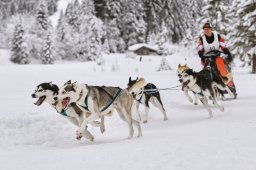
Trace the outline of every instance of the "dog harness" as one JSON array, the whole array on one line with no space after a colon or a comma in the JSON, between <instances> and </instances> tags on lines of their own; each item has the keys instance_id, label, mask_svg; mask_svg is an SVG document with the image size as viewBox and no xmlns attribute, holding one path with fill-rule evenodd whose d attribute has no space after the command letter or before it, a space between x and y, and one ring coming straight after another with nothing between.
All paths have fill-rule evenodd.
<instances>
[{"instance_id":1,"label":"dog harness","mask_svg":"<svg viewBox=\"0 0 256 170\"><path fill-rule=\"evenodd\" d=\"M142 104L141 99L142 101L143 94L142 94L140 98L135 100L139 101L138 102ZM142 90L139 94L143 93L143 91L143 89L140 90Z\"/></svg>"},{"instance_id":2,"label":"dog harness","mask_svg":"<svg viewBox=\"0 0 256 170\"><path fill-rule=\"evenodd\" d=\"M191 91L195 94L197 94L203 97L204 95L201 87L202 87L202 83L201 81L201 86L200 86L199 86L201 90L199 93L194 92L191 88Z\"/></svg>"},{"instance_id":3,"label":"dog harness","mask_svg":"<svg viewBox=\"0 0 256 170\"><path fill-rule=\"evenodd\" d=\"M141 88L141 92L139 94L144 93L149 95L152 94L159 92L157 91L159 90L156 90L152 83L148 83L146 86L148 87L149 86L151 87L149 89L145 89L145 87L143 88ZM142 94L140 98L136 100L138 101L138 102L142 104L141 99L142 101L143 94Z\"/></svg>"},{"instance_id":4,"label":"dog harness","mask_svg":"<svg viewBox=\"0 0 256 170\"><path fill-rule=\"evenodd\" d=\"M150 86L150 88L143 91L147 94L151 94L159 92L153 89L155 89L152 83L149 83L145 86Z\"/></svg>"},{"instance_id":5,"label":"dog harness","mask_svg":"<svg viewBox=\"0 0 256 170\"><path fill-rule=\"evenodd\" d=\"M66 109L62 109L61 113L60 111L59 113L64 116L67 117L69 117L67 113L66 114Z\"/></svg>"},{"instance_id":6,"label":"dog harness","mask_svg":"<svg viewBox=\"0 0 256 170\"><path fill-rule=\"evenodd\" d=\"M191 91L195 94L197 94L203 97L204 95L201 89L201 92L197 93L192 90Z\"/></svg>"},{"instance_id":7,"label":"dog harness","mask_svg":"<svg viewBox=\"0 0 256 170\"><path fill-rule=\"evenodd\" d=\"M69 117L68 114L67 114L65 109L61 109L63 110L61 112L58 112L56 108L57 100L56 102L51 105L56 109L56 110L58 113L64 116Z\"/></svg>"},{"instance_id":8,"label":"dog harness","mask_svg":"<svg viewBox=\"0 0 256 170\"><path fill-rule=\"evenodd\" d=\"M112 96L104 89L104 85L103 87L99 87L101 88L108 94L111 96L112 100L109 101L106 106L101 109L100 112L102 112L106 110L106 109L112 105L112 104L121 93L122 89L118 87L116 88L117 90L114 96ZM88 98L90 90L85 98L84 102L85 106L83 106L79 105L82 107L86 110L89 111L88 104Z\"/></svg>"}]
</instances>

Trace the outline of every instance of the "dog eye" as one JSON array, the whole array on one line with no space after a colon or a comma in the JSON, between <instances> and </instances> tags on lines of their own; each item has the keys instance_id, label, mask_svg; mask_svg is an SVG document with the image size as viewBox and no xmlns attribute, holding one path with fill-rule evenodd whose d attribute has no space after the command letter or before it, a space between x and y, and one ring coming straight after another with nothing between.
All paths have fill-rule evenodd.
<instances>
[{"instance_id":1,"label":"dog eye","mask_svg":"<svg viewBox=\"0 0 256 170\"><path fill-rule=\"evenodd\" d=\"M38 91L38 92L42 92L44 90L41 89L39 90Z\"/></svg>"},{"instance_id":2,"label":"dog eye","mask_svg":"<svg viewBox=\"0 0 256 170\"><path fill-rule=\"evenodd\" d=\"M62 94L65 94L66 92L67 91L62 91Z\"/></svg>"}]
</instances>

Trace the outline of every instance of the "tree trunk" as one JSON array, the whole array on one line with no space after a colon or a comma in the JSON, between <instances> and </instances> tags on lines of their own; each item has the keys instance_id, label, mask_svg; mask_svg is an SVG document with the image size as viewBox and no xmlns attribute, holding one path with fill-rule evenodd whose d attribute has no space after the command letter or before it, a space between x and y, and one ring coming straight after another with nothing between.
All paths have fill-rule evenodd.
<instances>
[{"instance_id":1,"label":"tree trunk","mask_svg":"<svg viewBox=\"0 0 256 170\"><path fill-rule=\"evenodd\" d=\"M256 74L256 54L253 54L252 59L252 73L255 74Z\"/></svg>"}]
</instances>

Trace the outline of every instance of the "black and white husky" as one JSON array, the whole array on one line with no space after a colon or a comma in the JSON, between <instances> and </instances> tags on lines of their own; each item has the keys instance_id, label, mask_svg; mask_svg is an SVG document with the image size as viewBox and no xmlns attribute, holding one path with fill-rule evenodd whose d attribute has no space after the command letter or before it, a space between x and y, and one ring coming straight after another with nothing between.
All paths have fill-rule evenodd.
<instances>
[{"instance_id":1,"label":"black and white husky","mask_svg":"<svg viewBox=\"0 0 256 170\"><path fill-rule=\"evenodd\" d=\"M139 112L139 105L141 104L144 106L145 116L143 123L147 123L148 119L149 106L149 102L159 109L162 113L164 117L164 120L168 120L166 113L166 112L162 103L159 91L157 91L157 87L153 84L152 83L148 83L143 87L141 88L136 91L132 92L133 97L136 101L136 107L138 114ZM132 78L130 76L128 84L128 88L134 85L138 80L138 78L134 80L130 79Z\"/></svg>"},{"instance_id":2,"label":"black and white husky","mask_svg":"<svg viewBox=\"0 0 256 170\"><path fill-rule=\"evenodd\" d=\"M209 118L213 117L212 112L208 104L208 102L207 97L211 97L213 100L214 105L218 107L221 111L224 111L224 107L219 104L216 95L215 89L217 88L224 91L225 89L233 98L234 96L233 94L228 87L223 81L219 75L215 74L215 72L212 72L207 69L204 69L199 72L196 72L191 69L188 69L181 73L180 79L179 80L182 84L182 88L189 88L200 100L209 113Z\"/></svg>"},{"instance_id":3,"label":"black and white husky","mask_svg":"<svg viewBox=\"0 0 256 170\"><path fill-rule=\"evenodd\" d=\"M59 93L59 88L57 85L50 83L52 82L47 83L49 82L45 83L42 83L38 85L35 91L32 95L32 98L38 98L38 99L34 104L38 106L39 106L44 102L48 103L49 104L56 110L61 110L63 103L60 102L62 101L56 100L56 99ZM83 118L81 118L76 110L76 107L74 106L72 107L64 113L65 112L61 112L62 115L66 117L67 117L67 119L75 125L79 127L80 125L79 121L80 122L83 121ZM102 134L105 130L104 123L104 116L101 120L101 122L95 121L91 124L94 126L99 127L100 125L101 129ZM86 129L88 128L86 128L83 134L83 137L87 138L88 140L93 141L94 139L93 135Z\"/></svg>"}]
</instances>

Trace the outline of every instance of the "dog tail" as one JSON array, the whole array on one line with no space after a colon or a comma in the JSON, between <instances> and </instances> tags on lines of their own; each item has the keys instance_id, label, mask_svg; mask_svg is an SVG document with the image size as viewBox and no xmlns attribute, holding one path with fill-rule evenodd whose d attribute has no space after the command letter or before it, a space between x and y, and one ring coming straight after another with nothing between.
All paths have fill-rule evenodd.
<instances>
[{"instance_id":1,"label":"dog tail","mask_svg":"<svg viewBox=\"0 0 256 170\"><path fill-rule=\"evenodd\" d=\"M132 91L136 91L142 88L147 85L147 83L144 78L140 78L134 85L128 88L127 89L129 93L134 92Z\"/></svg>"}]
</instances>

